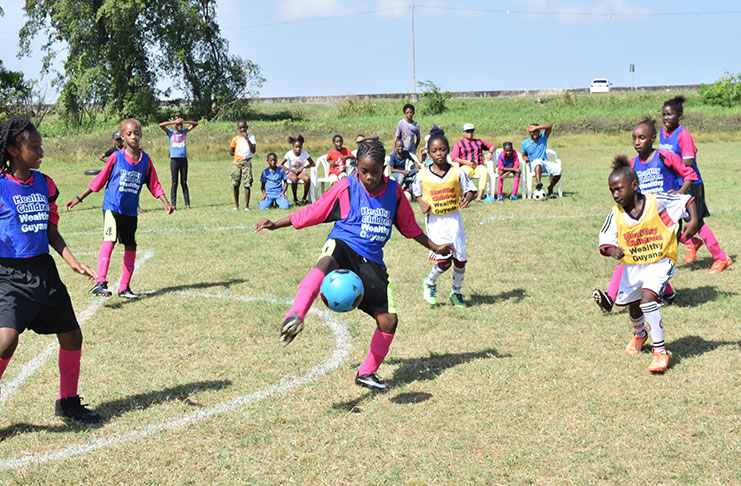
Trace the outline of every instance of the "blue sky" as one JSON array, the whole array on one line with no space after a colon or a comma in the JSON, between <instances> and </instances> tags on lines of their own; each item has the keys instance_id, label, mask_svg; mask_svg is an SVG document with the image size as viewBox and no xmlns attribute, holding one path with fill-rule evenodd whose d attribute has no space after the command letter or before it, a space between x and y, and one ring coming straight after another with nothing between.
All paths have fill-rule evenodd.
<instances>
[{"instance_id":1,"label":"blue sky","mask_svg":"<svg viewBox=\"0 0 741 486\"><path fill-rule=\"evenodd\" d=\"M449 91L586 87L593 77L607 77L615 86L631 86L630 63L635 64L634 85L711 83L726 72L741 73L741 56L735 54L736 34L741 24L741 3L734 1L709 1L565 0L557 2L541 0L492 1L476 0L415 0L416 80L430 80ZM407 92L412 91L411 0L219 0L219 23L233 53L259 63L267 80L260 92L262 96L279 96ZM7 68L24 71L28 77L39 78L41 55L37 49L31 58L17 59L17 32L23 23L22 0L0 0L5 16L0 19L0 57Z\"/></svg>"}]
</instances>

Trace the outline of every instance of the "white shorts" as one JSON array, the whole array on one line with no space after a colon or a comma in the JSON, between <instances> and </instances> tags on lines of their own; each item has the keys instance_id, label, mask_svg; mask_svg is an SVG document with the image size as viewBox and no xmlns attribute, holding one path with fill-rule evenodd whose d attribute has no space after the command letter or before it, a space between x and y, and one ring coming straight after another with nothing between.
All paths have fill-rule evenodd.
<instances>
[{"instance_id":1,"label":"white shorts","mask_svg":"<svg viewBox=\"0 0 741 486\"><path fill-rule=\"evenodd\" d=\"M466 254L465 233L461 216L459 210L453 213L445 215L436 215L430 214L426 215L426 231L430 240L437 244L443 244L448 243L452 244L454 248L454 252L446 256L443 256L430 251L429 259L435 261L447 261L452 259L458 262L466 263L467 259Z\"/></svg>"},{"instance_id":2,"label":"white shorts","mask_svg":"<svg viewBox=\"0 0 741 486\"><path fill-rule=\"evenodd\" d=\"M530 165L533 172L536 167L540 165L542 168L542 174L547 175L556 176L561 175L561 167L554 163L547 160L541 159L530 160Z\"/></svg>"},{"instance_id":3,"label":"white shorts","mask_svg":"<svg viewBox=\"0 0 741 486\"><path fill-rule=\"evenodd\" d=\"M674 262L668 258L664 258L658 262L647 264L631 264L625 266L615 304L619 306L624 306L641 301L641 292L645 289L655 294L660 298L664 291L665 286L674 273Z\"/></svg>"}]
</instances>

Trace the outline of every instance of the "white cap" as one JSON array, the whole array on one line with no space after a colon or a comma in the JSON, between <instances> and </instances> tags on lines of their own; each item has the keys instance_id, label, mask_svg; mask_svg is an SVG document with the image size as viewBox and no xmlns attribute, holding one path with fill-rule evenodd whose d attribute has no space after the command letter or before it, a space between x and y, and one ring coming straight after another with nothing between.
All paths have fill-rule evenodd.
<instances>
[{"instance_id":1,"label":"white cap","mask_svg":"<svg viewBox=\"0 0 741 486\"><path fill-rule=\"evenodd\" d=\"M467 123L463 125L462 131L474 130L475 129L473 124L469 123Z\"/></svg>"}]
</instances>

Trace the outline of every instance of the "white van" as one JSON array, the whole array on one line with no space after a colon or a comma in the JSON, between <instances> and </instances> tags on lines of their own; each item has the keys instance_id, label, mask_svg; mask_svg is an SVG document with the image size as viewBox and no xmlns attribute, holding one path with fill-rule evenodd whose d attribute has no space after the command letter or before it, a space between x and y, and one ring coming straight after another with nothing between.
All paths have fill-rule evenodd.
<instances>
[{"instance_id":1,"label":"white van","mask_svg":"<svg viewBox=\"0 0 741 486\"><path fill-rule=\"evenodd\" d=\"M591 83L589 89L589 93L605 93L610 92L610 84L607 78L595 78Z\"/></svg>"}]
</instances>

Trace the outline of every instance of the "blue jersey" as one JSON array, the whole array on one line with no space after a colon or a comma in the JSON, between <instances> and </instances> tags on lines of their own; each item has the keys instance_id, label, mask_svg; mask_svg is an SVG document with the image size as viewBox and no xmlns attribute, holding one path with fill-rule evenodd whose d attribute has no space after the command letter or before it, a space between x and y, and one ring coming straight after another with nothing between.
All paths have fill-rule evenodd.
<instances>
[{"instance_id":1,"label":"blue jersey","mask_svg":"<svg viewBox=\"0 0 741 486\"><path fill-rule=\"evenodd\" d=\"M678 128L673 131L671 135L665 137L663 129L659 131L659 139L660 143L659 148L665 150L673 152L681 158L683 158L679 141L680 132L687 130L682 124ZM697 166L696 161L696 157L693 157L693 163L692 167L696 174L697 174L698 180L693 182L693 184L702 183L702 178ZM677 175L677 183L681 186L683 182L681 176Z\"/></svg>"},{"instance_id":2,"label":"blue jersey","mask_svg":"<svg viewBox=\"0 0 741 486\"><path fill-rule=\"evenodd\" d=\"M104 195L103 210L109 210L129 216L137 216L137 211L140 193L145 182L149 165L149 156L141 150L141 160L135 164L131 164L126 158L123 150L115 152L116 157Z\"/></svg>"},{"instance_id":3,"label":"blue jersey","mask_svg":"<svg viewBox=\"0 0 741 486\"><path fill-rule=\"evenodd\" d=\"M187 158L186 145L186 137L189 130L185 129L178 131L174 131L168 128L167 133L170 143L170 158Z\"/></svg>"},{"instance_id":4,"label":"blue jersey","mask_svg":"<svg viewBox=\"0 0 741 486\"><path fill-rule=\"evenodd\" d=\"M639 192L643 194L665 193L671 190L677 191L681 188L682 182L681 175L679 178L679 184L677 184L677 174L665 165L660 150L656 150L650 160L643 163L637 155L633 160L632 165L639 178Z\"/></svg>"},{"instance_id":5,"label":"blue jersey","mask_svg":"<svg viewBox=\"0 0 741 486\"><path fill-rule=\"evenodd\" d=\"M339 239L345 242L355 252L367 259L383 265L383 248L390 236L397 208L398 185L393 179L389 179L382 195L378 197L372 197L361 184L356 176L348 177L350 202L350 210L346 218L336 221L327 239Z\"/></svg>"},{"instance_id":6,"label":"blue jersey","mask_svg":"<svg viewBox=\"0 0 741 486\"><path fill-rule=\"evenodd\" d=\"M0 175L0 258L27 258L49 253L47 230L50 210L49 189L45 176L41 173L32 170L33 182L29 184L21 184L10 179L4 174Z\"/></svg>"},{"instance_id":7,"label":"blue jersey","mask_svg":"<svg viewBox=\"0 0 741 486\"><path fill-rule=\"evenodd\" d=\"M265 183L265 189L266 195L270 198L278 198L282 192L283 188L283 181L287 181L287 175L285 171L282 167L276 167L275 172L268 166L261 174L261 183Z\"/></svg>"},{"instance_id":8,"label":"blue jersey","mask_svg":"<svg viewBox=\"0 0 741 486\"><path fill-rule=\"evenodd\" d=\"M547 160L547 143L548 137L543 132L534 143L530 138L524 140L521 144L521 151L523 155L527 155L530 161L533 161L537 159Z\"/></svg>"}]
</instances>

